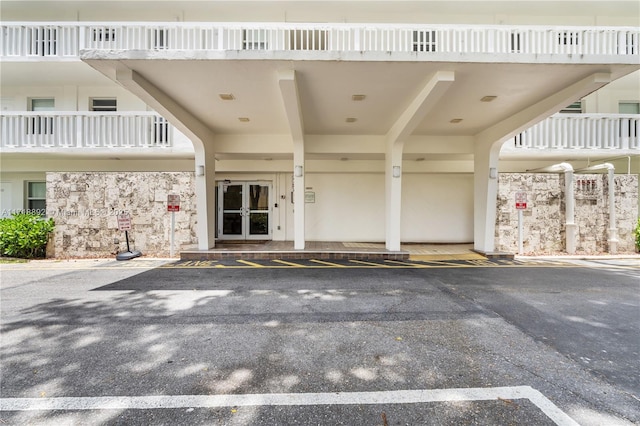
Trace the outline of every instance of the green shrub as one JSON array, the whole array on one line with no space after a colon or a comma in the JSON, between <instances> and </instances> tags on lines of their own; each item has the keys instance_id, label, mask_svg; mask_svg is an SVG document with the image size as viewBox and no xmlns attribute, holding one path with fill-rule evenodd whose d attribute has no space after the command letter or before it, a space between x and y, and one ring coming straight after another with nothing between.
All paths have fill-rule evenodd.
<instances>
[{"instance_id":1,"label":"green shrub","mask_svg":"<svg viewBox=\"0 0 640 426\"><path fill-rule=\"evenodd\" d=\"M0 219L0 255L19 258L41 258L46 256L46 245L50 235L53 231L54 227L54 219L46 219L36 214L19 213L14 215L10 218L4 218Z\"/></svg>"},{"instance_id":2,"label":"green shrub","mask_svg":"<svg viewBox=\"0 0 640 426\"><path fill-rule=\"evenodd\" d=\"M636 227L634 232L635 234L635 244L636 250L640 252L640 218L638 218L637 226Z\"/></svg>"}]
</instances>

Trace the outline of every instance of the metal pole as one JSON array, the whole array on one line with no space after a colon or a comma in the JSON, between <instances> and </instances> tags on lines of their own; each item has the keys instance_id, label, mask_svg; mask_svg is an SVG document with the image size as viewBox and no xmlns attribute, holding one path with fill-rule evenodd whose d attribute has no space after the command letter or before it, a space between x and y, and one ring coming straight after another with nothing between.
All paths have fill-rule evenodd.
<instances>
[{"instance_id":1,"label":"metal pole","mask_svg":"<svg viewBox=\"0 0 640 426\"><path fill-rule=\"evenodd\" d=\"M518 252L521 256L523 253L523 210L519 208L518 213Z\"/></svg>"},{"instance_id":2,"label":"metal pole","mask_svg":"<svg viewBox=\"0 0 640 426\"><path fill-rule=\"evenodd\" d=\"M129 242L128 232L129 231L125 230L126 243L127 247L127 252L131 252Z\"/></svg>"},{"instance_id":3,"label":"metal pole","mask_svg":"<svg viewBox=\"0 0 640 426\"><path fill-rule=\"evenodd\" d=\"M170 257L174 258L174 253L175 233L175 211L171 211L171 240L170 253Z\"/></svg>"}]
</instances>

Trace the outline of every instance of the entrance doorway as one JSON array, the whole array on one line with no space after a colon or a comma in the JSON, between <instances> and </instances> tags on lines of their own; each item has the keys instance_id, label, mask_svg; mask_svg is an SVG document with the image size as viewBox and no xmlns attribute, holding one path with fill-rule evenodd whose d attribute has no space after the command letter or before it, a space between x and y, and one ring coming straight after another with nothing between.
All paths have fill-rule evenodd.
<instances>
[{"instance_id":1,"label":"entrance doorway","mask_svg":"<svg viewBox=\"0 0 640 426\"><path fill-rule=\"evenodd\" d=\"M222 240L267 240L271 238L270 198L271 184L263 182L237 182L225 181L218 183L218 238Z\"/></svg>"}]
</instances>

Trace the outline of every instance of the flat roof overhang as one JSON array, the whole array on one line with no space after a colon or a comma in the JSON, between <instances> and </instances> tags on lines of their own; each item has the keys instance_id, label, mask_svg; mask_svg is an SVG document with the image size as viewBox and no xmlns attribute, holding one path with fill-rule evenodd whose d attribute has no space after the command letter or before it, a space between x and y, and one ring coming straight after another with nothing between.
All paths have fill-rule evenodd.
<instances>
[{"instance_id":1,"label":"flat roof overhang","mask_svg":"<svg viewBox=\"0 0 640 426\"><path fill-rule=\"evenodd\" d=\"M559 109L616 79L640 69L640 65L627 57L575 58L570 55L514 61L506 56L474 55L453 61L452 54L436 55L435 60L420 59L415 53L350 52L343 54L332 52L296 52L232 51L214 52L82 51L84 61L112 80L117 81L117 74L123 70L133 73L213 134L223 138L266 135L288 135L290 128L279 83L282 73L294 72L299 101L300 119L305 137L319 144L328 137L339 135L342 140L353 139L344 145L345 153L380 154L380 143L432 77L439 73L450 73L454 80L434 106L420 120L410 135L413 154L419 155L423 143L425 153L434 152L464 155L473 154L473 144L464 152L459 152L459 145L449 152L446 144L453 138L473 138L520 115L530 114L532 119L542 120ZM547 100L593 76L597 76L591 86L584 85L573 93L567 92L566 103L544 111L537 106L553 104ZM268 153L269 148L256 143L256 154ZM153 106L157 100L150 94L144 101ZM221 99L224 94L232 94L233 100ZM354 101L354 95L364 95L363 99ZM227 148L226 155L233 155L233 148Z\"/></svg>"}]
</instances>

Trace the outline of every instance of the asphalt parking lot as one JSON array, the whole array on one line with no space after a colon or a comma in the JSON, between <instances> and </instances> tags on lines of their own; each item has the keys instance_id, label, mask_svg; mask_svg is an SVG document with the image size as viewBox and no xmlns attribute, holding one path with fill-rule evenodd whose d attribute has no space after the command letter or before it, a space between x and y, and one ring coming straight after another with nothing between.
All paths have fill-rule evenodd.
<instances>
[{"instance_id":1,"label":"asphalt parking lot","mask_svg":"<svg viewBox=\"0 0 640 426\"><path fill-rule=\"evenodd\" d=\"M154 424L303 425L532 424L630 425L640 423L640 378L638 364L640 345L640 266L637 259L578 260L538 259L508 261L356 262L346 260L321 263L308 260L187 262L140 258L125 263L110 260L1 265L1 342L0 424Z\"/></svg>"}]
</instances>

